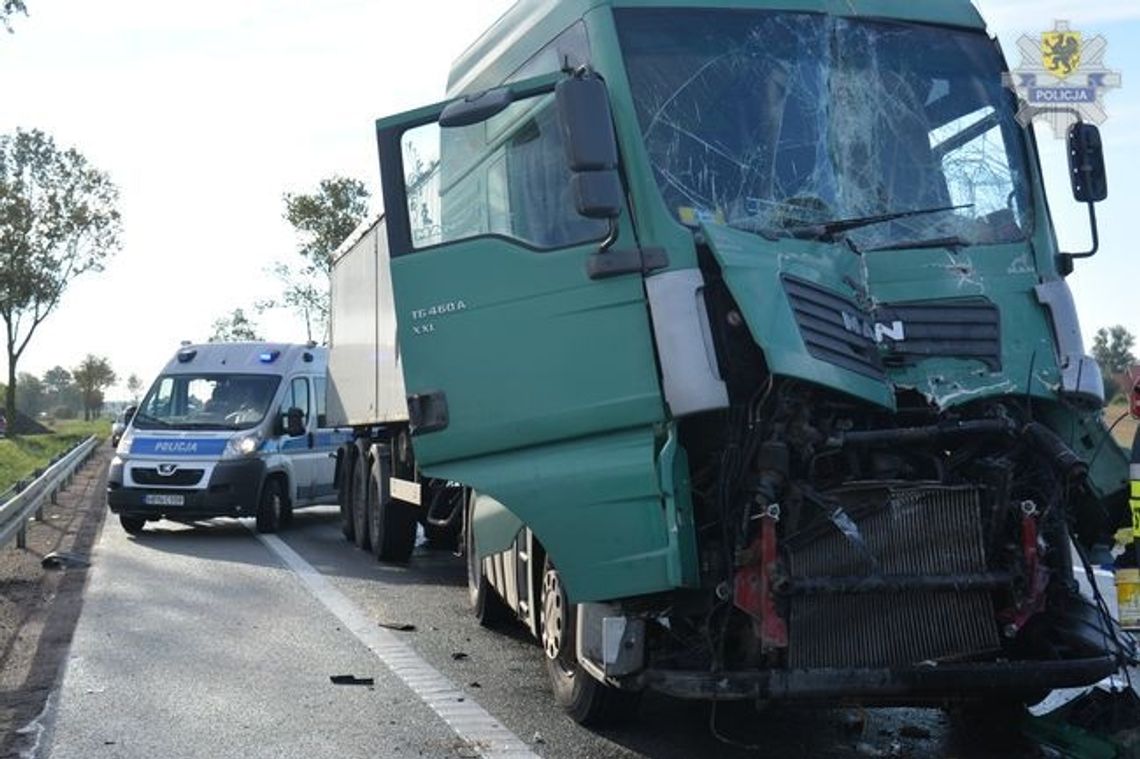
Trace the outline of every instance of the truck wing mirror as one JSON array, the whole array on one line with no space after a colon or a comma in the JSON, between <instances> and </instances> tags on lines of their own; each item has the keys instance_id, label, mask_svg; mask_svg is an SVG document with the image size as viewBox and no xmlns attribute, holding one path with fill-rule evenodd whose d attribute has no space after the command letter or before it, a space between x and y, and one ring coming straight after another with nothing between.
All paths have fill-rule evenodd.
<instances>
[{"instance_id":1,"label":"truck wing mirror","mask_svg":"<svg viewBox=\"0 0 1140 759\"><path fill-rule=\"evenodd\" d=\"M1092 245L1090 251L1079 253L1063 253L1059 255L1061 271L1067 274L1072 268L1072 259L1092 256L1100 248L1095 208L1094 204L1107 198L1107 179L1101 137L1097 126L1077 121L1068 131L1068 158L1070 177L1074 200L1088 204Z\"/></svg>"},{"instance_id":2,"label":"truck wing mirror","mask_svg":"<svg viewBox=\"0 0 1140 759\"><path fill-rule=\"evenodd\" d=\"M304 413L300 408L292 407L285 412L285 433L291 437L297 437L305 434Z\"/></svg>"},{"instance_id":3,"label":"truck wing mirror","mask_svg":"<svg viewBox=\"0 0 1140 759\"><path fill-rule=\"evenodd\" d=\"M559 82L554 88L559 125L568 166L573 175L571 182L578 213L587 218L615 220L620 214L622 193L618 172L618 152L606 87L603 81L586 68Z\"/></svg>"},{"instance_id":4,"label":"truck wing mirror","mask_svg":"<svg viewBox=\"0 0 1140 759\"><path fill-rule=\"evenodd\" d=\"M1074 199L1080 202L1096 203L1105 200L1107 196L1107 178L1101 138L1098 128L1094 125L1078 122L1070 128L1068 136L1068 153L1070 176Z\"/></svg>"}]
</instances>

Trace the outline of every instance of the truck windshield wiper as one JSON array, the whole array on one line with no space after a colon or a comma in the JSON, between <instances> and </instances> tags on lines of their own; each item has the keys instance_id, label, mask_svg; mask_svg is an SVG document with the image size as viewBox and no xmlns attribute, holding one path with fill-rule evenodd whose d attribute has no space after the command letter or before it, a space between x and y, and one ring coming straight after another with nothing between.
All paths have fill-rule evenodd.
<instances>
[{"instance_id":1,"label":"truck windshield wiper","mask_svg":"<svg viewBox=\"0 0 1140 759\"><path fill-rule=\"evenodd\" d=\"M866 249L862 252L889 251L893 250L912 249L949 248L953 249L970 246L972 243L958 236L947 236L927 240L898 242Z\"/></svg>"},{"instance_id":2,"label":"truck windshield wiper","mask_svg":"<svg viewBox=\"0 0 1140 759\"><path fill-rule=\"evenodd\" d=\"M793 226L788 228L796 238L800 238L828 240L841 233L863 227L899 219L942 212L971 208L974 204L966 204L900 211L870 216Z\"/></svg>"}]
</instances>

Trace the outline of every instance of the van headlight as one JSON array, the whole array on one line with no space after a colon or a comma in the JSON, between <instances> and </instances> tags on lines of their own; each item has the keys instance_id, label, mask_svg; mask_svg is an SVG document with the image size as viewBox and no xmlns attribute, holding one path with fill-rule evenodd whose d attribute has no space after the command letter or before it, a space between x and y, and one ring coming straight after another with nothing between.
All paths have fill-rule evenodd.
<instances>
[{"instance_id":1,"label":"van headlight","mask_svg":"<svg viewBox=\"0 0 1140 759\"><path fill-rule=\"evenodd\" d=\"M129 454L132 443L133 443L134 433L133 429L128 429L120 438L116 451L117 456L123 457Z\"/></svg>"},{"instance_id":2,"label":"van headlight","mask_svg":"<svg viewBox=\"0 0 1140 759\"><path fill-rule=\"evenodd\" d=\"M229 439L222 455L222 459L235 459L244 458L253 455L259 448L262 441L262 437L260 433L253 433L234 437Z\"/></svg>"}]
</instances>

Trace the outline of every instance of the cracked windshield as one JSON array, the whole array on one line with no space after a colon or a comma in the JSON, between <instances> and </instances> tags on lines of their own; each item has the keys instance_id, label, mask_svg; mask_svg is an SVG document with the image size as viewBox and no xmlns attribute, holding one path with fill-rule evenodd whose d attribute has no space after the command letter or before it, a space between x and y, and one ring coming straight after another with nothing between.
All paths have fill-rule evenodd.
<instances>
[{"instance_id":1,"label":"cracked windshield","mask_svg":"<svg viewBox=\"0 0 1140 759\"><path fill-rule=\"evenodd\" d=\"M160 377L142 403L134 419L134 427L142 429L204 429L225 430L249 428L261 421L267 412L279 382L280 377L265 375L176 375Z\"/></svg>"},{"instance_id":2,"label":"cracked windshield","mask_svg":"<svg viewBox=\"0 0 1140 759\"><path fill-rule=\"evenodd\" d=\"M839 232L860 249L1001 243L1025 238L1032 224L1023 147L1008 92L1002 90L1000 53L983 34L913 24L858 21L811 14L726 10L622 9L615 12L637 114L655 178L668 208L684 224L720 223L768 236L830 239Z\"/></svg>"}]
</instances>

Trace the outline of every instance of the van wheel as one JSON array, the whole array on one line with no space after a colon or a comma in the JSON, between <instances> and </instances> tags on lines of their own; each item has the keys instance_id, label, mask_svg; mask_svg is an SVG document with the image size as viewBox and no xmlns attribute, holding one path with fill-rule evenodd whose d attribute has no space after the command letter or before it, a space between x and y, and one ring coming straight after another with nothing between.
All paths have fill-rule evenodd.
<instances>
[{"instance_id":1,"label":"van wheel","mask_svg":"<svg viewBox=\"0 0 1140 759\"><path fill-rule=\"evenodd\" d=\"M146 522L145 517L141 517L125 515L120 515L120 524L126 532L132 535L137 535L143 532Z\"/></svg>"},{"instance_id":2,"label":"van wheel","mask_svg":"<svg viewBox=\"0 0 1140 759\"><path fill-rule=\"evenodd\" d=\"M256 515L256 530L260 533L274 533L279 529L284 505L284 498L279 479L270 479L264 484Z\"/></svg>"},{"instance_id":3,"label":"van wheel","mask_svg":"<svg viewBox=\"0 0 1140 759\"><path fill-rule=\"evenodd\" d=\"M496 592L483 572L482 563L476 558L475 539L472 520L473 504L470 496L465 507L463 528L468 590L472 610L479 624L485 627L494 627L506 621L512 616L509 608Z\"/></svg>"},{"instance_id":4,"label":"van wheel","mask_svg":"<svg viewBox=\"0 0 1140 759\"><path fill-rule=\"evenodd\" d=\"M544 568L541 595L541 638L546 658L546 664L556 701L577 723L589 726L612 726L627 722L635 716L641 697L641 692L621 690L595 679L578 664L576 649L576 605L571 605L568 601L558 572L547 557Z\"/></svg>"},{"instance_id":5,"label":"van wheel","mask_svg":"<svg viewBox=\"0 0 1140 759\"><path fill-rule=\"evenodd\" d=\"M355 456L356 452L355 445L345 446L341 464L341 469L339 481L338 500L341 530L345 538L349 541L354 541L354 521L352 501L352 483L353 471L357 464Z\"/></svg>"},{"instance_id":6,"label":"van wheel","mask_svg":"<svg viewBox=\"0 0 1140 759\"><path fill-rule=\"evenodd\" d=\"M367 451L363 442L359 441L354 446L355 452L351 469L351 477L350 496L353 525L353 538L356 546L364 550L369 550L370 544L368 526L368 481L369 471Z\"/></svg>"},{"instance_id":7,"label":"van wheel","mask_svg":"<svg viewBox=\"0 0 1140 759\"><path fill-rule=\"evenodd\" d=\"M389 473L389 458L385 456L373 460L368 484L369 488L368 499L369 506L368 517L369 540L374 554L379 560L402 563L408 561L414 549L417 523L414 512L408 504L392 498L387 484Z\"/></svg>"}]
</instances>

